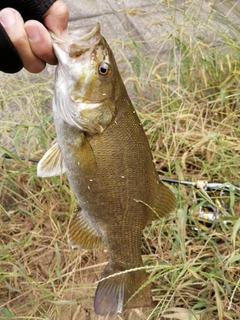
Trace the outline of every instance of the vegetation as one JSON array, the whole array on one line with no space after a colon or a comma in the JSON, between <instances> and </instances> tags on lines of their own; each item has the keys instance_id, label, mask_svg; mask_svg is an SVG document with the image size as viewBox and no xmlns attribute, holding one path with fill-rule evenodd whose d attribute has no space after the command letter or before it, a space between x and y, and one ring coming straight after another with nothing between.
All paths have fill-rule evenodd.
<instances>
[{"instance_id":1,"label":"vegetation","mask_svg":"<svg viewBox=\"0 0 240 320\"><path fill-rule=\"evenodd\" d=\"M228 16L220 15L221 20L228 28L219 28L199 16L191 16L191 11L175 7L173 2L167 1L174 28L155 43L159 48L167 43L169 50L162 56L155 51L154 59L151 52L145 52L146 44L129 38L123 41L125 49L134 53L134 59L123 59L128 68L122 73L149 139L157 169L161 177L167 177L194 182L200 180L229 182L229 192L218 190L207 190L175 184L170 185L178 200L177 208L169 217L155 221L144 230L142 252L145 265L153 286L153 295L156 307L150 310L134 310L112 317L97 317L93 311L93 297L99 275L108 261L108 254L105 247L90 251L69 249L66 233L69 219L76 205L76 201L65 176L42 180L36 176L36 164L19 159L18 155L39 159L49 147L55 135L51 109L51 100L53 93L53 77L46 82L46 74L31 77L23 71L19 76L2 75L0 103L2 108L0 153L12 156L12 160L0 158L0 319L163 319L240 320L240 207L239 194L232 185L239 185L240 93L240 48L238 44L240 34L238 26ZM183 14L184 24L172 18L175 11ZM190 21L201 30L200 35L188 29ZM120 47L118 40L111 46ZM151 21L156 27L161 22Z\"/></svg>"}]
</instances>

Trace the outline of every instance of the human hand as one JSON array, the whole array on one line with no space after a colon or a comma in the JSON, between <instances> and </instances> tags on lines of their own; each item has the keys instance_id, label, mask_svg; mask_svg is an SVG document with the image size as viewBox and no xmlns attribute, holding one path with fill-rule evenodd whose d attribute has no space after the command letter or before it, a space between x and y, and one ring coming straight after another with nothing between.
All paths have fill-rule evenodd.
<instances>
[{"instance_id":1,"label":"human hand","mask_svg":"<svg viewBox=\"0 0 240 320\"><path fill-rule=\"evenodd\" d=\"M43 17L44 25L36 20L29 20L24 23L24 20L18 11L12 8L5 8L0 11L0 21L2 25L21 58L24 68L33 73L41 72L45 67L46 63L53 64L57 63L56 57L53 51L52 42L49 32L46 28L50 29L54 34L63 39L67 37L67 28L69 13L66 4L61 0L56 0L45 13Z\"/></svg>"}]
</instances>

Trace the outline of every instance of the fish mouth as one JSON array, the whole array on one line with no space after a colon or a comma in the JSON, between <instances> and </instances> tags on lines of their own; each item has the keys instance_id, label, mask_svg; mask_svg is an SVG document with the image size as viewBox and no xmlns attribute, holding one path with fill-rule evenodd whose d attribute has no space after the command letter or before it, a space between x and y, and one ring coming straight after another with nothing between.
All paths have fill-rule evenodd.
<instances>
[{"instance_id":1,"label":"fish mouth","mask_svg":"<svg viewBox=\"0 0 240 320\"><path fill-rule=\"evenodd\" d=\"M80 56L84 53L98 44L101 38L100 29L100 25L98 22L97 25L93 28L87 28L74 31L71 36L71 43L69 47L69 56L72 58L76 58Z\"/></svg>"},{"instance_id":2,"label":"fish mouth","mask_svg":"<svg viewBox=\"0 0 240 320\"><path fill-rule=\"evenodd\" d=\"M68 53L71 58L76 58L80 56L84 53L98 44L101 38L100 29L100 24L98 23L93 27L86 27L79 30L74 30L69 36L68 41L63 40L57 37L57 36L50 32L52 39L53 39L53 43L57 43L62 49Z\"/></svg>"}]
</instances>

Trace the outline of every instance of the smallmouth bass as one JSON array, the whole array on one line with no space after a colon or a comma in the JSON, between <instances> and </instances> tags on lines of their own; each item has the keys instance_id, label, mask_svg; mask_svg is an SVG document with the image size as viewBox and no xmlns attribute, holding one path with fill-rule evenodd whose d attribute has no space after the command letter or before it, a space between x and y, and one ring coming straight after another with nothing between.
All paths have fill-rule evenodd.
<instances>
[{"instance_id":1,"label":"smallmouth bass","mask_svg":"<svg viewBox=\"0 0 240 320\"><path fill-rule=\"evenodd\" d=\"M175 198L171 191L159 180L153 161L148 141L139 119L128 95L111 50L101 33L99 23L93 28L74 31L67 42L52 35L54 50L58 60L58 65L56 70L55 91L53 102L53 110L54 120L57 136L57 141L39 162L37 170L38 176L47 177L66 173L79 204L69 224L69 242L71 246L89 249L98 247L103 241L108 249L110 257L108 265L103 272L101 280L98 284L94 300L94 309L97 314L104 315L110 315L123 312L125 308L133 308L151 306L152 302L151 289L149 285L143 286L147 281L147 276L145 270L141 270L143 266L141 255L141 238L144 227L153 220L157 219L156 212L159 217L165 216L175 208ZM140 268L139 270L127 272L128 269Z\"/></svg>"}]
</instances>

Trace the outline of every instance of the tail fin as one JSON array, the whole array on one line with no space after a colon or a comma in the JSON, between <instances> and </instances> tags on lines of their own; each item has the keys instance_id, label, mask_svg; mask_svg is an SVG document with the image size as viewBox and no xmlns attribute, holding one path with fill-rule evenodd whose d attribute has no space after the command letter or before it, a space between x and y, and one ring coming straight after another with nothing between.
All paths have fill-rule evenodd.
<instances>
[{"instance_id":1,"label":"tail fin","mask_svg":"<svg viewBox=\"0 0 240 320\"><path fill-rule=\"evenodd\" d=\"M144 284L147 280L147 276L145 270L129 271L130 272L125 271L117 275L114 275L120 271L116 268L112 267L108 264L103 273L102 279L99 283L95 294L94 305L94 310L97 314L102 315L111 315L121 313L123 312L125 308L134 308L147 307L152 306L152 298L149 284L144 287ZM141 285L144 288L140 289Z\"/></svg>"}]
</instances>

